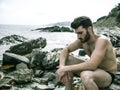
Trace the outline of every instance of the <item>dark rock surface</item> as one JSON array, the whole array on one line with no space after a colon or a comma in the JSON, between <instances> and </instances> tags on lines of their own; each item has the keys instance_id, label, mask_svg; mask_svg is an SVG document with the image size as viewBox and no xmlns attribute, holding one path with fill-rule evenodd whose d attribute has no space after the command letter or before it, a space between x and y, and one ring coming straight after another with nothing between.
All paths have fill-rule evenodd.
<instances>
[{"instance_id":1,"label":"dark rock surface","mask_svg":"<svg viewBox=\"0 0 120 90\"><path fill-rule=\"evenodd\" d=\"M10 47L10 49L5 52L9 52L17 54L24 55L32 52L32 49L38 48L42 48L41 49L45 47L47 44L46 39L41 37L37 39L24 42Z\"/></svg>"},{"instance_id":2,"label":"dark rock surface","mask_svg":"<svg viewBox=\"0 0 120 90\"><path fill-rule=\"evenodd\" d=\"M49 27L41 28L34 29L37 30L45 32L73 32L73 30L68 27L61 26L63 27L57 26L53 26Z\"/></svg>"},{"instance_id":3,"label":"dark rock surface","mask_svg":"<svg viewBox=\"0 0 120 90\"><path fill-rule=\"evenodd\" d=\"M0 39L0 45L6 44L6 45L15 43L19 43L27 41L28 39L22 36L16 35L10 35L12 36L7 36Z\"/></svg>"}]
</instances>

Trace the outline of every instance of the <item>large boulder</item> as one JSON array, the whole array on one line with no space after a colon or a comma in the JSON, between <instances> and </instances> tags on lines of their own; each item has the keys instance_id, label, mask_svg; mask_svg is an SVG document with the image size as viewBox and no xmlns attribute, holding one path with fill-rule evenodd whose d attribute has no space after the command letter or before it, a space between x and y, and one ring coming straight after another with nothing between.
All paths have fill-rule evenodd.
<instances>
[{"instance_id":1,"label":"large boulder","mask_svg":"<svg viewBox=\"0 0 120 90\"><path fill-rule=\"evenodd\" d=\"M40 37L40 38L35 39L28 41L24 42L20 44L15 45L10 47L9 50L5 51L8 52L9 52L17 54L24 55L32 52L32 49L39 48L44 48L45 47L47 43L45 38Z\"/></svg>"},{"instance_id":2,"label":"large boulder","mask_svg":"<svg viewBox=\"0 0 120 90\"><path fill-rule=\"evenodd\" d=\"M30 61L30 66L33 67L38 66L42 67L42 62L48 52L40 50L41 49L34 49L31 54L31 58L32 57Z\"/></svg>"},{"instance_id":3,"label":"large boulder","mask_svg":"<svg viewBox=\"0 0 120 90\"><path fill-rule=\"evenodd\" d=\"M63 48L57 48L59 49L55 49L50 52L45 55L47 56L43 59L42 63L43 67L47 70L48 69L55 69L56 67L59 63L59 55L62 49Z\"/></svg>"},{"instance_id":4,"label":"large boulder","mask_svg":"<svg viewBox=\"0 0 120 90\"><path fill-rule=\"evenodd\" d=\"M30 63L29 59L24 56L22 56L17 54L11 53L7 53L7 52L3 54L3 65L16 65L22 62L27 63L25 64L29 64Z\"/></svg>"},{"instance_id":5,"label":"large boulder","mask_svg":"<svg viewBox=\"0 0 120 90\"><path fill-rule=\"evenodd\" d=\"M27 41L28 39L22 36L16 35L9 35L11 36L7 36L0 39L0 45L6 44L6 45L15 43L19 43Z\"/></svg>"}]
</instances>

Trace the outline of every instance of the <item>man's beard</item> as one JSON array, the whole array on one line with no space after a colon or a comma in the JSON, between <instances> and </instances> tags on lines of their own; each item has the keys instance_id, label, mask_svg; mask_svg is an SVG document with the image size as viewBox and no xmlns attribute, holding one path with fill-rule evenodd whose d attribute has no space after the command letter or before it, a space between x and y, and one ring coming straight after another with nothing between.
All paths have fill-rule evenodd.
<instances>
[{"instance_id":1,"label":"man's beard","mask_svg":"<svg viewBox=\"0 0 120 90\"><path fill-rule=\"evenodd\" d=\"M85 39L79 38L82 43L83 43L87 42L90 38L90 35L88 31L87 30L86 36L83 38Z\"/></svg>"}]
</instances>

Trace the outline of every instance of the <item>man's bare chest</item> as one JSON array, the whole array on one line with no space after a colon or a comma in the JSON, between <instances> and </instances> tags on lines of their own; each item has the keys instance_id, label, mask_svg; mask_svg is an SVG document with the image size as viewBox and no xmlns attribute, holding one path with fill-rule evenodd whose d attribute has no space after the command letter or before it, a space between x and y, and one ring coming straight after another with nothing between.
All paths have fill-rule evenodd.
<instances>
[{"instance_id":1,"label":"man's bare chest","mask_svg":"<svg viewBox=\"0 0 120 90\"><path fill-rule=\"evenodd\" d=\"M83 48L88 56L92 56L91 55L95 47L94 45L87 45L89 44L85 45L87 44L83 45Z\"/></svg>"}]
</instances>

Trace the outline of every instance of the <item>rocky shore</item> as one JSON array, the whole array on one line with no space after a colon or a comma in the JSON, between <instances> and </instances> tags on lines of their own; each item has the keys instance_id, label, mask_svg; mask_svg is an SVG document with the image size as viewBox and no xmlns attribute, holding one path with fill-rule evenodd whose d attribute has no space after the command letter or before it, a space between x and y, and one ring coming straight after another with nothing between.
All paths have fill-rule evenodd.
<instances>
[{"instance_id":1,"label":"rocky shore","mask_svg":"<svg viewBox=\"0 0 120 90\"><path fill-rule=\"evenodd\" d=\"M40 37L36 39L30 40L27 39L21 36L13 35L2 38L0 41L1 42L0 45L15 43L17 44L13 45L7 50L3 53L3 58L2 63L0 67L0 90L22 90L20 89L29 90L64 90L64 85L61 84L56 81L55 72L57 67L59 63L59 59L58 57L62 48L56 48L50 51L44 51L43 48L45 48L47 45L47 40L44 38ZM95 28L95 32L98 34L104 35L108 37L111 41L113 45L115 50L116 50L116 54L118 66L118 71L116 75L115 81L113 83L110 87L110 88L104 90L119 90L120 88L120 45L120 28L116 27L109 29L105 27L101 27L103 28ZM81 81L79 77L74 77L74 79L73 86L75 87L78 86L76 85L81 86ZM85 57L84 51L80 51L79 54L83 56L78 58L81 58ZM102 30L103 32L100 31Z\"/></svg>"},{"instance_id":2,"label":"rocky shore","mask_svg":"<svg viewBox=\"0 0 120 90\"><path fill-rule=\"evenodd\" d=\"M28 40L29 39L22 37L24 36L12 35L10 36L4 37L1 39L0 40L0 45L6 45L15 44L11 46L10 47L10 48L3 53L3 57L1 61L0 68L0 90L65 90L65 86L57 82L55 77L56 67L58 66L59 62L59 55L62 49L63 48L54 48L53 50L49 51L42 50L47 46L47 42L46 38L40 37L36 39ZM98 19L97 22L94 23L94 27L95 33L99 34L100 35L104 35L108 37L111 41L115 51L117 60L118 70L116 74L115 79L111 86L109 88L103 89L101 90L120 90L120 4L117 5L119 6L117 6L111 10L108 16L104 16ZM37 30L37 31L44 32L73 32L73 30L72 29L68 27L58 26L54 26L42 28L38 28L34 30L32 30L33 32ZM77 88L80 87L81 89L79 90L84 90L84 88L79 77L74 77L73 84L73 86ZM80 56L75 56L84 59L86 59L86 56L83 50L80 50L79 53Z\"/></svg>"}]
</instances>

